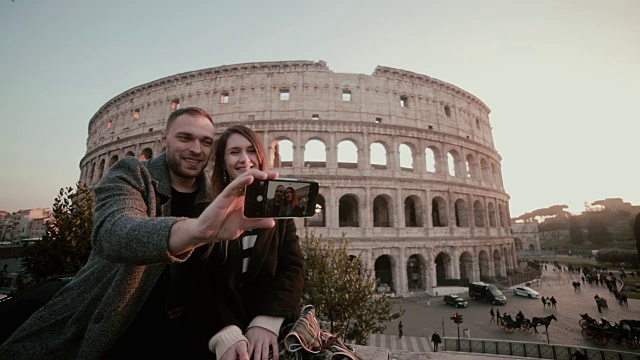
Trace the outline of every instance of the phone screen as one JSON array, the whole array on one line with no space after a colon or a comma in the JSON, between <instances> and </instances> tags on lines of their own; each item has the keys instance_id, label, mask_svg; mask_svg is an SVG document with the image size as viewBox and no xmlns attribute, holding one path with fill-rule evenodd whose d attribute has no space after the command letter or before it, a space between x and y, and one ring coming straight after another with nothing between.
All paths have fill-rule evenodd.
<instances>
[{"instance_id":1,"label":"phone screen","mask_svg":"<svg viewBox=\"0 0 640 360\"><path fill-rule=\"evenodd\" d=\"M280 218L311 217L314 216L316 208L316 199L318 194L319 186L317 182L309 180L289 179L279 179L275 180L257 180L246 187L244 212L244 216L248 218L261 218L265 217Z\"/></svg>"}]
</instances>

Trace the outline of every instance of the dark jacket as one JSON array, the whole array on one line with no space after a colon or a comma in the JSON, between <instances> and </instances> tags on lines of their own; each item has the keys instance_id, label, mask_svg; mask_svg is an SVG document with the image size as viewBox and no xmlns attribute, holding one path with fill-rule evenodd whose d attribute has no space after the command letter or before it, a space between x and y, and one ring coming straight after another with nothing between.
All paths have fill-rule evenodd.
<instances>
[{"instance_id":1,"label":"dark jacket","mask_svg":"<svg viewBox=\"0 0 640 360\"><path fill-rule=\"evenodd\" d=\"M275 228L259 230L246 274L242 275L242 246L239 239L227 242L226 256L221 243L217 243L207 261L202 260L205 249L198 249L187 262L173 266L178 277L175 283L180 289L171 293L184 295L178 300L185 308L184 312L198 338L207 341L221 329L229 325L235 325L244 331L252 320L259 315L264 315L285 318L285 324L298 319L304 280L303 258L294 222L290 220L277 220Z\"/></svg>"},{"instance_id":2,"label":"dark jacket","mask_svg":"<svg viewBox=\"0 0 640 360\"><path fill-rule=\"evenodd\" d=\"M100 358L112 347L130 324L150 293L162 272L166 263L177 263L185 261L192 253L187 252L177 257L168 254L167 243L171 228L178 219L170 216L171 202L171 184L166 156L164 153L154 159L143 162L131 157L123 158L114 165L95 188L94 227L92 237L93 250L87 263L78 273L71 282L60 290L55 297L33 315L0 347L0 353L3 358L26 359L68 359L72 358L91 359ZM198 179L199 189L196 202L202 205L211 203L211 184L204 175Z\"/></svg>"}]
</instances>

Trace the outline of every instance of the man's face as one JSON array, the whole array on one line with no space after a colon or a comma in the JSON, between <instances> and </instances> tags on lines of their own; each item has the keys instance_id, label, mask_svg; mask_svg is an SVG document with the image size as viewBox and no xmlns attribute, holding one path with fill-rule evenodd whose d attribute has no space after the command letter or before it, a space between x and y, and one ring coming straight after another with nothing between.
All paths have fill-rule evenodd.
<instances>
[{"instance_id":1,"label":"man's face","mask_svg":"<svg viewBox=\"0 0 640 360\"><path fill-rule=\"evenodd\" d=\"M170 127L163 132L161 137L162 143L166 148L168 162L171 175L173 181L190 180L194 179L202 173L207 165L212 154L213 145L214 129L213 125L206 117L183 114L174 120Z\"/></svg>"},{"instance_id":2,"label":"man's face","mask_svg":"<svg viewBox=\"0 0 640 360\"><path fill-rule=\"evenodd\" d=\"M284 196L285 189L284 186L280 185L276 188L274 197L276 202L279 203L281 202Z\"/></svg>"}]
</instances>

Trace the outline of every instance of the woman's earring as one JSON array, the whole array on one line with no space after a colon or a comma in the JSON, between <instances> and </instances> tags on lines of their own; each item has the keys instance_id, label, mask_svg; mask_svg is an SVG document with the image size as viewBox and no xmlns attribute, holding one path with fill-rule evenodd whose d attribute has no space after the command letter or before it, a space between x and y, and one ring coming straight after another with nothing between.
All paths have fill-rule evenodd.
<instances>
[{"instance_id":1,"label":"woman's earring","mask_svg":"<svg viewBox=\"0 0 640 360\"><path fill-rule=\"evenodd\" d=\"M223 179L223 183L226 184L228 183L228 178L226 168L223 172L222 179Z\"/></svg>"}]
</instances>

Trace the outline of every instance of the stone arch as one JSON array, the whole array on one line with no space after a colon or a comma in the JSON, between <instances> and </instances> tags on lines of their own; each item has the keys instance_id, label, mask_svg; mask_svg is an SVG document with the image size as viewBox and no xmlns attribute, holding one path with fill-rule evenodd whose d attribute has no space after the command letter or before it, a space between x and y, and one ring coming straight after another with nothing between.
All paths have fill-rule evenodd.
<instances>
[{"instance_id":1,"label":"stone arch","mask_svg":"<svg viewBox=\"0 0 640 360\"><path fill-rule=\"evenodd\" d=\"M272 142L269 150L270 154L271 164L272 168L293 167L293 142L289 138L285 137L281 137L276 139Z\"/></svg>"},{"instance_id":2,"label":"stone arch","mask_svg":"<svg viewBox=\"0 0 640 360\"><path fill-rule=\"evenodd\" d=\"M403 170L413 170L415 161L415 151L413 145L409 143L403 143L399 145L399 156L400 168Z\"/></svg>"},{"instance_id":3,"label":"stone arch","mask_svg":"<svg viewBox=\"0 0 640 360\"><path fill-rule=\"evenodd\" d=\"M425 168L427 172L431 173L435 173L437 172L438 160L439 153L437 148L432 146L430 146L425 148Z\"/></svg>"},{"instance_id":4,"label":"stone arch","mask_svg":"<svg viewBox=\"0 0 640 360\"><path fill-rule=\"evenodd\" d=\"M90 168L88 176L86 180L86 183L91 184L93 184L95 180L94 177L96 168L96 164L94 161L90 166Z\"/></svg>"},{"instance_id":5,"label":"stone arch","mask_svg":"<svg viewBox=\"0 0 640 360\"><path fill-rule=\"evenodd\" d=\"M433 227L446 227L448 223L447 218L448 218L447 205L445 199L439 196L437 196L432 199L432 219Z\"/></svg>"},{"instance_id":6,"label":"stone arch","mask_svg":"<svg viewBox=\"0 0 640 360\"><path fill-rule=\"evenodd\" d=\"M497 249L493 251L494 272L496 277L503 277L502 268L502 258L500 253Z\"/></svg>"},{"instance_id":7,"label":"stone arch","mask_svg":"<svg viewBox=\"0 0 640 360\"><path fill-rule=\"evenodd\" d=\"M455 219L457 227L469 227L468 210L466 201L459 197L455 202Z\"/></svg>"},{"instance_id":8,"label":"stone arch","mask_svg":"<svg viewBox=\"0 0 640 360\"><path fill-rule=\"evenodd\" d=\"M388 158L387 160L388 149L387 145L383 142L379 141L375 141L370 146L370 162L371 168L376 169L387 169Z\"/></svg>"},{"instance_id":9,"label":"stone arch","mask_svg":"<svg viewBox=\"0 0 640 360\"><path fill-rule=\"evenodd\" d=\"M359 227L358 199L355 195L351 194L344 194L339 200L339 227Z\"/></svg>"},{"instance_id":10,"label":"stone arch","mask_svg":"<svg viewBox=\"0 0 640 360\"><path fill-rule=\"evenodd\" d=\"M533 251L535 251L535 246L533 244L529 244L528 249L528 250Z\"/></svg>"},{"instance_id":11,"label":"stone arch","mask_svg":"<svg viewBox=\"0 0 640 360\"><path fill-rule=\"evenodd\" d=\"M466 173L468 178L477 179L479 178L478 169L478 165L473 155L472 154L468 154L466 158Z\"/></svg>"},{"instance_id":12,"label":"stone arch","mask_svg":"<svg viewBox=\"0 0 640 360\"><path fill-rule=\"evenodd\" d=\"M135 153L132 151L128 151L125 155L125 157L135 157Z\"/></svg>"},{"instance_id":13,"label":"stone arch","mask_svg":"<svg viewBox=\"0 0 640 360\"><path fill-rule=\"evenodd\" d=\"M483 157L480 161L480 165L481 177L482 181L483 181L487 183L491 183L491 172L490 167L486 159Z\"/></svg>"},{"instance_id":14,"label":"stone arch","mask_svg":"<svg viewBox=\"0 0 640 360\"><path fill-rule=\"evenodd\" d=\"M351 139L345 139L340 142L337 146L337 154L338 168L347 168L354 169L358 167L358 148L355 142Z\"/></svg>"},{"instance_id":15,"label":"stone arch","mask_svg":"<svg viewBox=\"0 0 640 360\"><path fill-rule=\"evenodd\" d=\"M375 276L378 287L386 285L393 291L395 289L393 281L393 274L394 262L390 255L380 255L375 261L374 270L375 268Z\"/></svg>"},{"instance_id":16,"label":"stone arch","mask_svg":"<svg viewBox=\"0 0 640 360\"><path fill-rule=\"evenodd\" d=\"M447 154L447 160L448 174L453 177L458 177L462 176L463 172L462 171L460 155L456 150L452 149Z\"/></svg>"},{"instance_id":17,"label":"stone arch","mask_svg":"<svg viewBox=\"0 0 640 360\"><path fill-rule=\"evenodd\" d=\"M491 166L491 171L492 183L494 187L499 187L499 179L497 170L495 165L492 161Z\"/></svg>"},{"instance_id":18,"label":"stone arch","mask_svg":"<svg viewBox=\"0 0 640 360\"><path fill-rule=\"evenodd\" d=\"M522 240L521 239L516 237L515 239L514 237L515 246L516 250L522 250L524 249L524 245Z\"/></svg>"},{"instance_id":19,"label":"stone arch","mask_svg":"<svg viewBox=\"0 0 640 360\"><path fill-rule=\"evenodd\" d=\"M478 257L479 265L480 280L482 281L486 281L491 280L491 277L489 269L490 269L490 264L489 257L486 251L482 250L481 250Z\"/></svg>"},{"instance_id":20,"label":"stone arch","mask_svg":"<svg viewBox=\"0 0 640 360\"><path fill-rule=\"evenodd\" d=\"M108 166L110 168L119 160L117 155L114 155L110 158Z\"/></svg>"},{"instance_id":21,"label":"stone arch","mask_svg":"<svg viewBox=\"0 0 640 360\"><path fill-rule=\"evenodd\" d=\"M374 198L373 203L372 209L373 213L373 227L393 227L393 222L392 199L388 195L384 194L383 195L379 195Z\"/></svg>"},{"instance_id":22,"label":"stone arch","mask_svg":"<svg viewBox=\"0 0 640 360\"><path fill-rule=\"evenodd\" d=\"M304 166L308 167L319 168L326 167L326 146L323 140L319 138L311 138L305 143L304 160Z\"/></svg>"},{"instance_id":23,"label":"stone arch","mask_svg":"<svg viewBox=\"0 0 640 360\"><path fill-rule=\"evenodd\" d=\"M326 227L326 208L325 201L324 197L319 193L316 198L316 208L313 217L305 219L307 226L312 227Z\"/></svg>"},{"instance_id":24,"label":"stone arch","mask_svg":"<svg viewBox=\"0 0 640 360\"><path fill-rule=\"evenodd\" d=\"M97 174L96 178L94 182L99 182L102 178L104 174L105 164L106 162L104 158L100 161L100 162L97 169Z\"/></svg>"},{"instance_id":25,"label":"stone arch","mask_svg":"<svg viewBox=\"0 0 640 360\"><path fill-rule=\"evenodd\" d=\"M445 280L453 278L453 275L451 269L451 264L452 260L450 255L445 252L440 252L436 257L434 261L436 269L436 276L437 286L441 286L445 285Z\"/></svg>"},{"instance_id":26,"label":"stone arch","mask_svg":"<svg viewBox=\"0 0 640 360\"><path fill-rule=\"evenodd\" d=\"M467 281L471 282L473 275L473 257L467 250L461 253L459 260L459 270L461 280L467 279Z\"/></svg>"},{"instance_id":27,"label":"stone arch","mask_svg":"<svg viewBox=\"0 0 640 360\"><path fill-rule=\"evenodd\" d=\"M496 218L496 214L495 207L493 203L494 202L489 202L488 205L489 225L491 228L495 228L497 227Z\"/></svg>"},{"instance_id":28,"label":"stone arch","mask_svg":"<svg viewBox=\"0 0 640 360\"><path fill-rule=\"evenodd\" d=\"M505 226L505 217L504 210L502 204L498 204L498 209L499 223L501 228L504 228Z\"/></svg>"},{"instance_id":29,"label":"stone arch","mask_svg":"<svg viewBox=\"0 0 640 360\"><path fill-rule=\"evenodd\" d=\"M474 203L473 207L474 217L474 226L477 227L483 227L485 226L484 219L484 209L481 202L477 199Z\"/></svg>"},{"instance_id":30,"label":"stone arch","mask_svg":"<svg viewBox=\"0 0 640 360\"><path fill-rule=\"evenodd\" d=\"M426 263L425 258L418 254L413 254L408 258L406 272L407 270L407 287L409 291L420 290L426 289Z\"/></svg>"},{"instance_id":31,"label":"stone arch","mask_svg":"<svg viewBox=\"0 0 640 360\"><path fill-rule=\"evenodd\" d=\"M422 214L422 200L418 196L412 195L405 198L404 203L405 227L423 227Z\"/></svg>"},{"instance_id":32,"label":"stone arch","mask_svg":"<svg viewBox=\"0 0 640 360\"><path fill-rule=\"evenodd\" d=\"M151 148L145 148L139 153L138 158L140 160L150 160L153 156L153 152Z\"/></svg>"}]
</instances>

